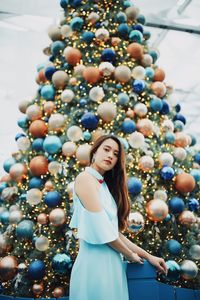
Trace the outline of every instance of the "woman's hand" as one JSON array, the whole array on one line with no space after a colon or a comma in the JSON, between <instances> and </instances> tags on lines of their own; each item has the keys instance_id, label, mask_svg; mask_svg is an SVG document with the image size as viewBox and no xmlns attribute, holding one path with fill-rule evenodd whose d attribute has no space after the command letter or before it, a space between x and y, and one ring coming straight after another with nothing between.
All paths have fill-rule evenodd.
<instances>
[{"instance_id":1,"label":"woman's hand","mask_svg":"<svg viewBox=\"0 0 200 300\"><path fill-rule=\"evenodd\" d=\"M160 275L162 272L164 275L168 275L167 274L168 271L167 266L163 258L157 257L152 255L151 254L147 260L152 264L152 265L156 267Z\"/></svg>"},{"instance_id":2,"label":"woman's hand","mask_svg":"<svg viewBox=\"0 0 200 300\"><path fill-rule=\"evenodd\" d=\"M144 262L143 258L142 258L136 253L133 252L129 255L125 256L126 259L131 262L143 264Z\"/></svg>"}]
</instances>

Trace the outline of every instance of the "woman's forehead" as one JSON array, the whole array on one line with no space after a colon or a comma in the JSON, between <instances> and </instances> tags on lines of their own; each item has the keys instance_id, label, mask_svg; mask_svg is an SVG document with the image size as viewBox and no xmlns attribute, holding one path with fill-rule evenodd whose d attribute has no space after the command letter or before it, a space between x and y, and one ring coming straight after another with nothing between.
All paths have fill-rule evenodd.
<instances>
[{"instance_id":1,"label":"woman's forehead","mask_svg":"<svg viewBox=\"0 0 200 300\"><path fill-rule=\"evenodd\" d=\"M117 151L119 150L119 146L118 145L116 141L115 143L115 141L111 139L109 139L105 140L102 144L102 146L106 146L106 145L112 148Z\"/></svg>"}]
</instances>

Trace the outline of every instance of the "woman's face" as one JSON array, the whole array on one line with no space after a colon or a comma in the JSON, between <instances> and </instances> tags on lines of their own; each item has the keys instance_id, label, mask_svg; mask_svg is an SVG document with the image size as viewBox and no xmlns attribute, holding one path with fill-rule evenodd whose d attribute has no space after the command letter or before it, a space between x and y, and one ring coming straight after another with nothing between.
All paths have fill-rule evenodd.
<instances>
[{"instance_id":1,"label":"woman's face","mask_svg":"<svg viewBox=\"0 0 200 300\"><path fill-rule=\"evenodd\" d=\"M119 153L119 147L117 143L113 139L109 138L102 142L102 143L99 147L94 155L95 159L95 160L94 164L98 167L106 171L108 171L112 169L115 165L118 159Z\"/></svg>"}]
</instances>

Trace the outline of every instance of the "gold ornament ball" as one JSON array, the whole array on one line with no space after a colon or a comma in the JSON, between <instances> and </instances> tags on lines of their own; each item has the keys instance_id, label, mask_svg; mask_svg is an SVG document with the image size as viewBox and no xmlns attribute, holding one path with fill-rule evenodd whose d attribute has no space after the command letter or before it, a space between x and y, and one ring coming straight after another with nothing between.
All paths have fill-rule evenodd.
<instances>
[{"instance_id":1,"label":"gold ornament ball","mask_svg":"<svg viewBox=\"0 0 200 300\"><path fill-rule=\"evenodd\" d=\"M188 193L193 191L195 187L195 180L193 176L189 174L184 172L185 173L178 174L176 177L175 182L175 186L176 190L177 190L181 193Z\"/></svg>"},{"instance_id":2,"label":"gold ornament ball","mask_svg":"<svg viewBox=\"0 0 200 300\"><path fill-rule=\"evenodd\" d=\"M153 221L156 222L162 221L167 215L169 210L167 204L162 200L158 199L154 199L147 202L146 206L146 210L148 218Z\"/></svg>"},{"instance_id":3,"label":"gold ornament ball","mask_svg":"<svg viewBox=\"0 0 200 300\"><path fill-rule=\"evenodd\" d=\"M60 208L56 208L51 211L49 215L49 219L51 224L57 227L58 226L59 226L63 225L66 221L66 216L64 210Z\"/></svg>"},{"instance_id":4,"label":"gold ornament ball","mask_svg":"<svg viewBox=\"0 0 200 300\"><path fill-rule=\"evenodd\" d=\"M2 282L5 282L11 279L13 279L17 272L18 262L16 257L12 256L6 256L0 260L0 278Z\"/></svg>"},{"instance_id":5,"label":"gold ornament ball","mask_svg":"<svg viewBox=\"0 0 200 300\"><path fill-rule=\"evenodd\" d=\"M55 298L63 297L65 292L63 287L56 287L53 291L52 293Z\"/></svg>"}]
</instances>

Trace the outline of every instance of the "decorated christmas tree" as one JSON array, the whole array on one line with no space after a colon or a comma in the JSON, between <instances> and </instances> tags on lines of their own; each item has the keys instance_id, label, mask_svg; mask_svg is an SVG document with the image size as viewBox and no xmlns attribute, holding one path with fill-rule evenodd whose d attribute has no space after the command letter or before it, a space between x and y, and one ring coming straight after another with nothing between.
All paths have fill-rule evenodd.
<instances>
[{"instance_id":1,"label":"decorated christmas tree","mask_svg":"<svg viewBox=\"0 0 200 300\"><path fill-rule=\"evenodd\" d=\"M19 150L4 162L3 167L6 173L1 179L0 186L0 270L1 292L8 295L32 297L60 297L68 294L71 268L78 252L78 241L76 237L76 230L72 231L68 226L73 212L72 194L74 179L89 163L89 153L92 144L99 136L112 133L118 136L126 151L126 160L127 182L131 204L131 212L129 218L129 226L124 233L129 239L152 254L163 257L167 263L169 270L167 277L157 277L160 281L178 286L198 289L200 285L198 271L200 256L199 233L199 206L200 154L194 152L195 138L183 130L187 119L181 114L181 105L173 102L173 88L165 83L165 72L157 65L158 51L150 46L150 32L145 29L145 18L134 4L127 0L105 1L60 0L60 4L63 10L63 15L58 25L51 26L48 33L51 40L50 44L44 51L49 59L38 67L36 79L38 89L35 97L30 101L22 101L18 106L23 115L17 122L22 131L15 136Z\"/></svg>"}]
</instances>

